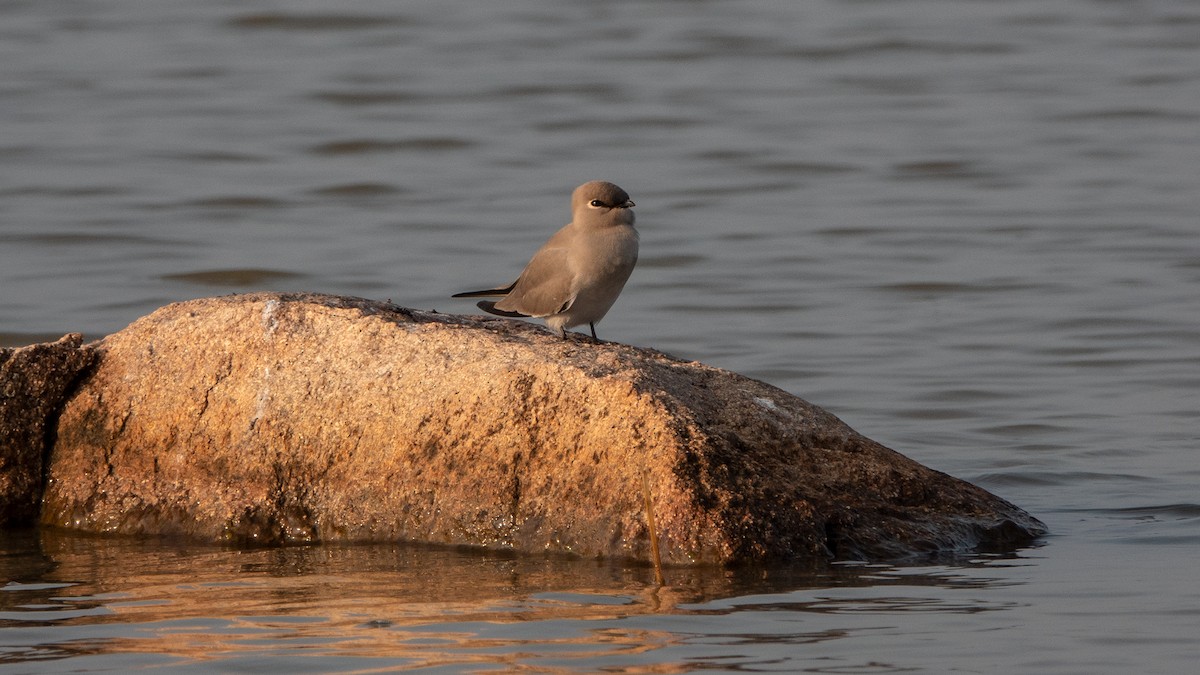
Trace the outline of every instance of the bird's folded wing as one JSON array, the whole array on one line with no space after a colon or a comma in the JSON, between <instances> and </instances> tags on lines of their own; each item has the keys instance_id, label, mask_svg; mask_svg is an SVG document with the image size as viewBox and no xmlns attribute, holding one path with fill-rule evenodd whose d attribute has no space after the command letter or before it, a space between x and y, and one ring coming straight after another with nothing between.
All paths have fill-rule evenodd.
<instances>
[{"instance_id":1,"label":"bird's folded wing","mask_svg":"<svg viewBox=\"0 0 1200 675\"><path fill-rule=\"evenodd\" d=\"M575 299L574 277L567 265L567 249L553 245L553 240L535 254L507 296L495 304L496 309L517 312L534 317L545 317L565 311Z\"/></svg>"}]
</instances>

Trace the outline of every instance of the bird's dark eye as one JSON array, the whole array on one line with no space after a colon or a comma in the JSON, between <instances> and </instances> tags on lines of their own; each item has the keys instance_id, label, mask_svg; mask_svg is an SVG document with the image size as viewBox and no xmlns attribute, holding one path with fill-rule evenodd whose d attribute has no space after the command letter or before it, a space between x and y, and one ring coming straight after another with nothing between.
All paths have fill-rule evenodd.
<instances>
[{"instance_id":1,"label":"bird's dark eye","mask_svg":"<svg viewBox=\"0 0 1200 675\"><path fill-rule=\"evenodd\" d=\"M590 204L593 207L602 207L607 206L605 203L600 200L596 199L591 201Z\"/></svg>"}]
</instances>

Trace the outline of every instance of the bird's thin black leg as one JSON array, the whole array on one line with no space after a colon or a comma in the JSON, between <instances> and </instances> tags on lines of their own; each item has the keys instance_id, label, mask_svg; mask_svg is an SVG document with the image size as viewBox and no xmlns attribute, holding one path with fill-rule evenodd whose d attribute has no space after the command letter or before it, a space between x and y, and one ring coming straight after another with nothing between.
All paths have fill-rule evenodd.
<instances>
[{"instance_id":1,"label":"bird's thin black leg","mask_svg":"<svg viewBox=\"0 0 1200 675\"><path fill-rule=\"evenodd\" d=\"M592 336L594 340L598 340L594 326L594 322L589 322L589 328L590 326Z\"/></svg>"}]
</instances>

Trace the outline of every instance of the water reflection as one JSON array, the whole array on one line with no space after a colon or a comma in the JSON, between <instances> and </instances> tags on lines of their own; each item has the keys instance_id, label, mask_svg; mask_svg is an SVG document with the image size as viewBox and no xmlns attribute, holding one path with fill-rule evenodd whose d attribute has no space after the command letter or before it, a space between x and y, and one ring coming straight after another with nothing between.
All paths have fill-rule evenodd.
<instances>
[{"instance_id":1,"label":"water reflection","mask_svg":"<svg viewBox=\"0 0 1200 675\"><path fill-rule=\"evenodd\" d=\"M955 566L902 567L858 564L744 569L680 568L668 570L668 586L656 587L650 567L563 558L523 556L428 546L315 546L269 549L232 549L165 540L96 537L58 532L5 533L0 573L9 583L0 588L0 622L5 634L0 663L23 663L59 659L78 659L88 669L117 654L153 665L249 668L259 660L303 653L307 667L332 666L338 658L355 657L361 668L509 666L552 668L593 664L636 663L642 655L686 647L693 653L737 644L792 645L840 639L854 632L850 629L791 630L789 621L753 632L724 632L727 616L752 626L763 613L792 613L799 622L804 615L896 615L917 613L970 614L1008 609L1012 604L960 593L1010 583L1001 573L1005 559L982 556Z\"/></svg>"}]
</instances>

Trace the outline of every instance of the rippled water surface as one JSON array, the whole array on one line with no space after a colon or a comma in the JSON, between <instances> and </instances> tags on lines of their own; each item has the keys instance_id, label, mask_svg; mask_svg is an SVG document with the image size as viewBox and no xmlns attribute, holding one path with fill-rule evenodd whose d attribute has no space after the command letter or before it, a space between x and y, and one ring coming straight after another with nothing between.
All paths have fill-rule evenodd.
<instances>
[{"instance_id":1,"label":"rippled water surface","mask_svg":"<svg viewBox=\"0 0 1200 675\"><path fill-rule=\"evenodd\" d=\"M22 345L78 330L96 339L171 301L250 290L305 290L364 296L442 312L474 311L450 293L511 280L536 246L566 219L569 190L593 177L617 181L636 199L643 256L623 296L599 328L603 338L661 349L769 381L834 412L860 431L926 464L985 486L1046 520L1053 534L1031 550L914 566L839 564L824 569L675 570L660 590L644 568L402 547L328 547L249 551L9 532L0 544L0 669L13 672L94 671L157 667L198 671L559 670L645 671L1191 673L1200 629L1200 50L1200 5L1194 2L969 2L965 1L356 3L97 0L67 3L14 1L0 2L0 345Z\"/></svg>"}]
</instances>

